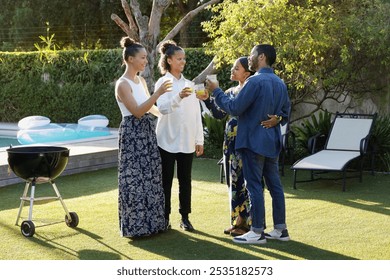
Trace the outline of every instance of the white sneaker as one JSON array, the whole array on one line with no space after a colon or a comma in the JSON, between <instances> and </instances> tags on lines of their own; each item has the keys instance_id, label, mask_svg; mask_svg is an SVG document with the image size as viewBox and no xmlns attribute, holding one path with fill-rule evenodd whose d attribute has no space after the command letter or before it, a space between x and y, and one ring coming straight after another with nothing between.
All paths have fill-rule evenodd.
<instances>
[{"instance_id":1,"label":"white sneaker","mask_svg":"<svg viewBox=\"0 0 390 280\"><path fill-rule=\"evenodd\" d=\"M250 231L244 234L233 238L233 242L237 243L248 244L265 244L267 241L264 235L264 233L259 234L254 232L255 231Z\"/></svg>"},{"instance_id":2,"label":"white sneaker","mask_svg":"<svg viewBox=\"0 0 390 280\"><path fill-rule=\"evenodd\" d=\"M273 231L264 234L266 239L274 239L282 241L289 241L290 239L287 228L282 230L274 229Z\"/></svg>"}]
</instances>

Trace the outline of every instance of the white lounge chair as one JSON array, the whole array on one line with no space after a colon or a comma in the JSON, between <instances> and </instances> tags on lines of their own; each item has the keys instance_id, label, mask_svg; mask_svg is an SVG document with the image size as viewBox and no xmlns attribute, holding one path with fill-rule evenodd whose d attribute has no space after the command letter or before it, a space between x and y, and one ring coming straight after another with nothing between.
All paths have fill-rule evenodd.
<instances>
[{"instance_id":1,"label":"white lounge chair","mask_svg":"<svg viewBox=\"0 0 390 280\"><path fill-rule=\"evenodd\" d=\"M293 187L296 189L296 182L306 182L309 180L303 181L296 181L297 170L307 170L311 171L311 181L314 180L314 171L343 171L343 191L345 191L346 170L349 163L355 159L360 159L360 183L362 180L363 158L367 153L368 143L373 125L377 114L345 114L337 113L331 127L324 149L297 161L291 167L294 171Z\"/></svg>"}]
</instances>

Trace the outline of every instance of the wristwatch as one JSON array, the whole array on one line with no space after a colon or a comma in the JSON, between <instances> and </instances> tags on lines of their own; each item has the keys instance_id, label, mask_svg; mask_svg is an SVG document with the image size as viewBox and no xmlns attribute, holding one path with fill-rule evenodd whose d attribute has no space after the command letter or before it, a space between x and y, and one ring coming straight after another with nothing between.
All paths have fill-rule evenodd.
<instances>
[{"instance_id":1,"label":"wristwatch","mask_svg":"<svg viewBox=\"0 0 390 280\"><path fill-rule=\"evenodd\" d=\"M279 123L280 122L281 122L283 118L282 116L276 115L275 116Z\"/></svg>"}]
</instances>

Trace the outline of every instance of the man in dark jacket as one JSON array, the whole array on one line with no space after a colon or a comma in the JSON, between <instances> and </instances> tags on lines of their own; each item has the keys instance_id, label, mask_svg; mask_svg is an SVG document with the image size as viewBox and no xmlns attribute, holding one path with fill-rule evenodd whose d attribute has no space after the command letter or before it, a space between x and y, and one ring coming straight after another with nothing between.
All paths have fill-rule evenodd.
<instances>
[{"instance_id":1,"label":"man in dark jacket","mask_svg":"<svg viewBox=\"0 0 390 280\"><path fill-rule=\"evenodd\" d=\"M254 47L249 58L249 68L257 73L248 79L236 98L232 99L226 96L222 90L218 88L218 84L208 80L206 82L208 90L212 93L218 106L229 114L238 116L238 126L235 149L242 154L243 170L250 201L250 211L252 218L251 230L246 234L236 237L232 240L237 243L260 244L266 243L266 238L286 241L290 240L286 224L285 198L278 171L278 157L282 147L282 139L279 125L270 128L262 122L275 114L282 124L287 123L290 109L290 102L285 84L273 71L271 67L276 59L276 52L273 46L262 44ZM264 235L264 215L265 211L262 181L263 176L272 198L274 230Z\"/></svg>"}]
</instances>

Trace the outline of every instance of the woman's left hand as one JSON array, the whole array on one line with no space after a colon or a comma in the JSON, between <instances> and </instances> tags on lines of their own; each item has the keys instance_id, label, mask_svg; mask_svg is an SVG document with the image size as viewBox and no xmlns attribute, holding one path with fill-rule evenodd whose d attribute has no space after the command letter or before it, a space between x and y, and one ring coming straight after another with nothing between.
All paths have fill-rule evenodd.
<instances>
[{"instance_id":1,"label":"woman's left hand","mask_svg":"<svg viewBox=\"0 0 390 280\"><path fill-rule=\"evenodd\" d=\"M181 92L179 94L180 98L182 99L191 95L192 94L192 90L190 88L186 87L184 88L183 88Z\"/></svg>"},{"instance_id":2,"label":"woman's left hand","mask_svg":"<svg viewBox=\"0 0 390 280\"><path fill-rule=\"evenodd\" d=\"M202 155L203 155L204 150L203 145L196 145L195 149L196 147L195 153L196 151L196 156L198 157Z\"/></svg>"}]
</instances>

